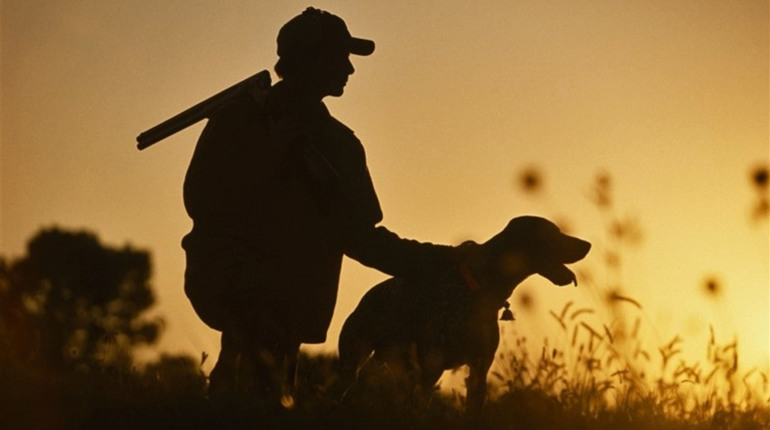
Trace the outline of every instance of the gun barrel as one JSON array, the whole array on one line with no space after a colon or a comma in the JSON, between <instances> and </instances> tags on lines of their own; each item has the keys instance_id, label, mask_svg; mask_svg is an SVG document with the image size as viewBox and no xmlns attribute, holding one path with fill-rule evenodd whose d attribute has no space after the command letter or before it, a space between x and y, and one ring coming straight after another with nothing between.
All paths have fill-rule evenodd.
<instances>
[{"instance_id":1,"label":"gun barrel","mask_svg":"<svg viewBox=\"0 0 770 430\"><path fill-rule=\"evenodd\" d=\"M227 103L250 89L252 85L256 84L265 79L269 82L269 72L264 70L216 94L155 126L139 134L137 138L137 149L142 150L208 117Z\"/></svg>"}]
</instances>

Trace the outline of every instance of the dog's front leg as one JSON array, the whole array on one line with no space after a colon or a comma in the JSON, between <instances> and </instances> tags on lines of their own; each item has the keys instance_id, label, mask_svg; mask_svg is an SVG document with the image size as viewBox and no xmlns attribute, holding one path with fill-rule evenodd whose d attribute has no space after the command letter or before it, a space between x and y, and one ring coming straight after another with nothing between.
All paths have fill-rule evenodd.
<instances>
[{"instance_id":1,"label":"dog's front leg","mask_svg":"<svg viewBox=\"0 0 770 430\"><path fill-rule=\"evenodd\" d=\"M474 420L480 418L483 406L486 399L487 387L487 373L491 365L487 360L477 359L469 365L469 375L466 381L466 387L467 391L466 398L466 414L469 419Z\"/></svg>"}]
</instances>

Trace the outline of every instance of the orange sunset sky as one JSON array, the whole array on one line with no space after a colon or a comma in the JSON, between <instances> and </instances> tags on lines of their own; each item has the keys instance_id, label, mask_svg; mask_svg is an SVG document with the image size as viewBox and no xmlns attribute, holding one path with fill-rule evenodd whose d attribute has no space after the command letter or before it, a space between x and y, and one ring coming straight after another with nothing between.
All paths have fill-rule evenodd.
<instances>
[{"instance_id":1,"label":"orange sunset sky","mask_svg":"<svg viewBox=\"0 0 770 430\"><path fill-rule=\"evenodd\" d=\"M378 48L371 57L352 59L356 69L341 99L326 99L333 114L354 129L366 147L368 162L385 215L384 224L404 237L454 245L466 239L487 240L517 214L538 214L563 223L574 234L595 243L591 254L575 268L594 273L596 282L562 290L534 277L517 289L512 301L519 331L552 338L558 326L548 314L568 301L598 309L612 282L643 305L644 334L651 349L680 334L686 354L702 359L711 325L721 343L738 337L743 365L768 367L770 351L770 292L767 219L756 220L750 215L759 196L751 183L752 168L767 166L770 138L768 0L635 1L568 0L392 1L316 1L313 5L344 17L352 33L375 40ZM309 5L308 1L208 0L1 0L0 253L7 258L24 255L26 241L42 227L88 228L112 245L130 244L153 252L156 311L167 320L160 347L167 352L217 353L217 335L199 322L181 291L185 257L178 243L191 226L182 206L182 180L202 123L139 153L133 140L142 131L275 62L275 37L281 25ZM615 215L637 220L643 241L624 250L621 276L606 272L603 254L609 239L601 223L607 218L590 200L594 179L603 172L612 177ZM384 276L349 260L344 265L339 302L325 350L334 350L340 325L366 290ZM531 195L523 192L517 178L529 168L541 173L542 189ZM517 294L532 296L534 308L517 310ZM718 294L708 294L704 284L711 278L718 284Z\"/></svg>"}]
</instances>

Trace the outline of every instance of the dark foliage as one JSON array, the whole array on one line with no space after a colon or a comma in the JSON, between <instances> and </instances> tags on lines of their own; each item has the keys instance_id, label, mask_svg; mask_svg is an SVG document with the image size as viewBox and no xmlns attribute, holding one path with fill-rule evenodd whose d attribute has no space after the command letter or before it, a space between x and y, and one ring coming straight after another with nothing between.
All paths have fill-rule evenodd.
<instances>
[{"instance_id":1,"label":"dark foliage","mask_svg":"<svg viewBox=\"0 0 770 430\"><path fill-rule=\"evenodd\" d=\"M41 231L29 241L26 256L0 267L0 341L6 353L23 362L31 361L46 367L60 370L68 367L89 366L94 363L127 365L131 363L130 351L135 345L153 343L157 340L161 326L159 321L148 321L141 314L153 305L154 297L149 281L151 270L149 253L126 246L120 249L104 246L94 234L86 232L70 232L54 228Z\"/></svg>"}]
</instances>

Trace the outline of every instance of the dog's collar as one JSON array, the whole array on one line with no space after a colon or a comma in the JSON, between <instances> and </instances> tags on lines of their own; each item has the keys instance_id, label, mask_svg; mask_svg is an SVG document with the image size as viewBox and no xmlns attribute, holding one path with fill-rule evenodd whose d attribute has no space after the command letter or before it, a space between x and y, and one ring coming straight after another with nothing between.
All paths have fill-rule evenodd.
<instances>
[{"instance_id":1,"label":"dog's collar","mask_svg":"<svg viewBox=\"0 0 770 430\"><path fill-rule=\"evenodd\" d=\"M481 287L474 277L471 271L467 265L463 263L464 264L460 264L459 269L460 273L464 280L469 290L473 292L477 292L480 291Z\"/></svg>"}]
</instances>

